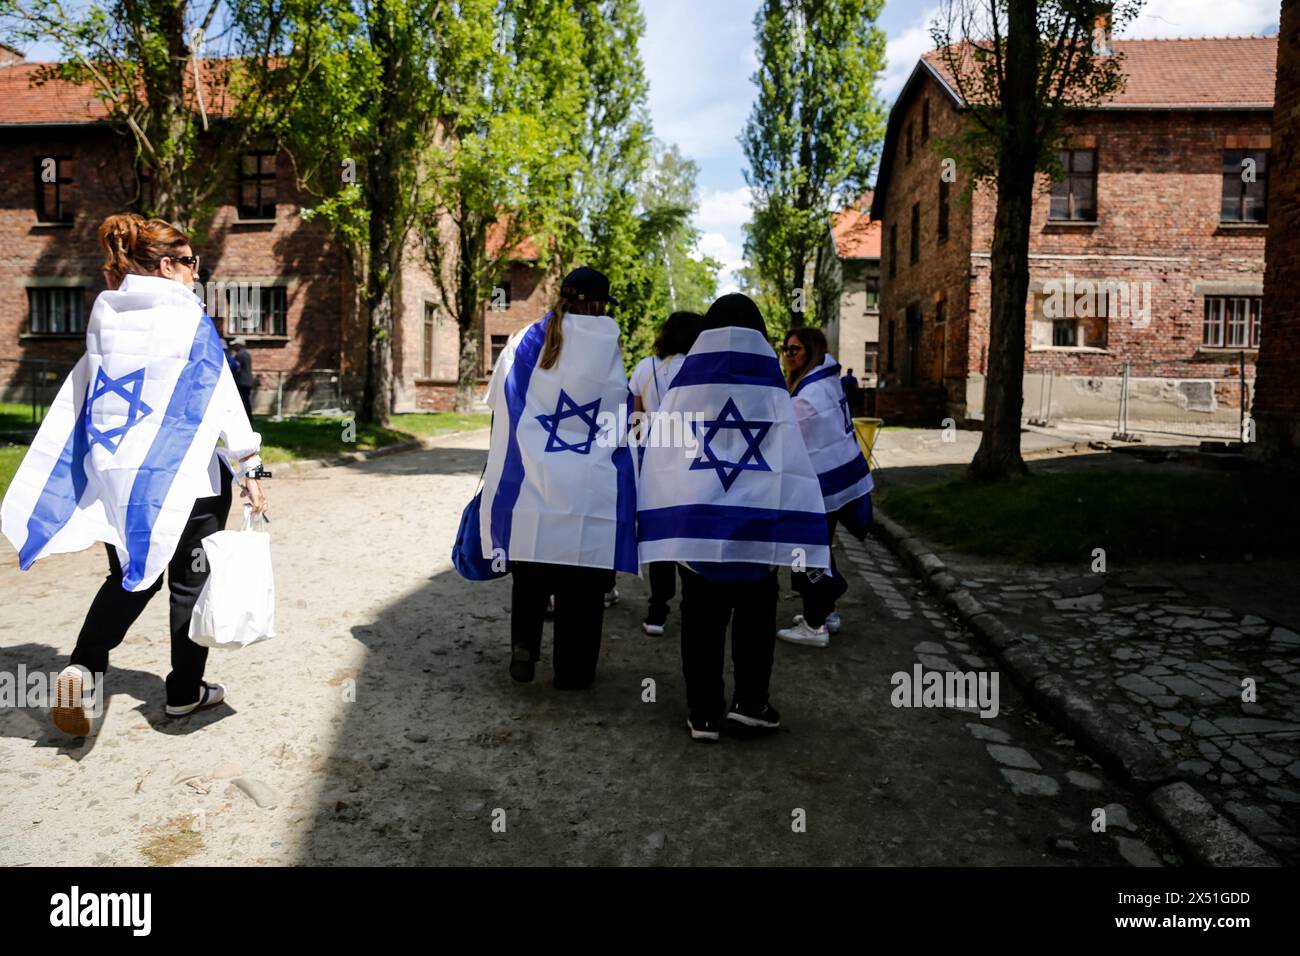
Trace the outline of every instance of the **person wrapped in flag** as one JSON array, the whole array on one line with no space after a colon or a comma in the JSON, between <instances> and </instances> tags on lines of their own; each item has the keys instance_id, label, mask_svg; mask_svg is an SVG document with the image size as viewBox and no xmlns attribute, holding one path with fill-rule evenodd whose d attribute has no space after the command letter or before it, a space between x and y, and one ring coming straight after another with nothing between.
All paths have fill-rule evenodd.
<instances>
[{"instance_id":1,"label":"person wrapped in flag","mask_svg":"<svg viewBox=\"0 0 1300 956\"><path fill-rule=\"evenodd\" d=\"M818 329L800 327L789 330L784 348L787 379L799 424L821 487L830 538L840 523L856 536L863 537L870 524L873 481L867 461L855 437L849 402L842 387L840 366L829 353L825 335ZM837 571L832 557L829 573L814 569L792 573L794 588L803 598L803 613L795 616L793 626L779 630L776 636L787 642L818 647L828 646L830 634L839 630L840 620L835 603L847 590L847 583Z\"/></svg>"},{"instance_id":2,"label":"person wrapped in flag","mask_svg":"<svg viewBox=\"0 0 1300 956\"><path fill-rule=\"evenodd\" d=\"M718 741L724 720L729 726L770 730L780 727L780 716L768 698L774 656L779 567L828 568L830 557L823 496L759 309L747 296L732 293L716 300L706 314L702 329L673 379L660 408L658 421L689 420L690 443L650 442L642 458L638 504L638 537L641 562L676 561L681 564L681 641L688 710L687 726L694 740ZM730 624L735 690L729 710L725 702L724 652Z\"/></svg>"},{"instance_id":3,"label":"person wrapped in flag","mask_svg":"<svg viewBox=\"0 0 1300 956\"><path fill-rule=\"evenodd\" d=\"M654 354L645 358L634 368L630 380L635 412L644 414L646 423L641 433L642 448L652 435L653 421L673 379L694 342L704 317L692 311L676 311L670 315L661 327L654 343ZM663 636L670 609L670 602L676 593L677 565L672 560L651 563L646 570L650 588L649 606L641 627L648 636Z\"/></svg>"},{"instance_id":4,"label":"person wrapped in flag","mask_svg":"<svg viewBox=\"0 0 1300 956\"><path fill-rule=\"evenodd\" d=\"M91 733L91 700L102 702L104 689L95 680L107 670L109 656L160 586L166 569L170 593L171 671L166 680L166 713L176 718L222 702L225 688L203 680L208 650L188 639L191 612L208 574L200 540L224 527L232 501L231 470L246 475L243 492L256 512L265 511L266 498L256 476L261 473L260 440L244 411L217 331L192 289L199 263L186 236L165 221L126 214L107 217L99 229L107 290L97 297L87 326L86 351L61 388L0 505L2 532L17 550L22 570L46 555L83 550L96 542L105 543L110 571L92 603L67 668L58 677L53 718L58 728L77 737Z\"/></svg>"},{"instance_id":5,"label":"person wrapped in flag","mask_svg":"<svg viewBox=\"0 0 1300 956\"><path fill-rule=\"evenodd\" d=\"M512 336L497 362L486 394L493 418L480 510L480 532L484 559L504 558L512 576L510 676L523 683L534 679L548 601L554 596L554 686L559 689L583 689L594 681L601 640L606 596L616 571L637 573L635 466L626 435L631 403L619 340L619 327L607 310L615 304L605 275L582 266L563 279L558 303L546 317Z\"/></svg>"}]
</instances>

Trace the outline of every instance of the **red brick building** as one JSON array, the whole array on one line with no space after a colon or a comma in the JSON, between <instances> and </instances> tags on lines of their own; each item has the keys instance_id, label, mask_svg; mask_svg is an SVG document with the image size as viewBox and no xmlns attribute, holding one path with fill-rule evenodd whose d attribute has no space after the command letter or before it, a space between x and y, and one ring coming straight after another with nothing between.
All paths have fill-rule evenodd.
<instances>
[{"instance_id":1,"label":"red brick building","mask_svg":"<svg viewBox=\"0 0 1300 956\"><path fill-rule=\"evenodd\" d=\"M1258 385L1252 412L1257 425L1258 446L1267 456L1300 459L1300 166L1296 165L1300 155L1300 0L1284 0L1281 11L1273 135L1273 169L1270 177L1269 210L1271 224L1266 251L1267 266L1264 287L1264 309L1268 320L1262 335L1258 366Z\"/></svg>"},{"instance_id":2,"label":"red brick building","mask_svg":"<svg viewBox=\"0 0 1300 956\"><path fill-rule=\"evenodd\" d=\"M1062 181L1039 177L1030 240L1031 288L1026 310L1025 414L1048 412L1051 418L1113 422L1125 363L1129 364L1131 415L1142 420L1213 424L1232 432L1241 407L1241 378L1251 387L1261 327L1268 323L1262 301L1276 37L1115 41L1112 48L1124 57L1125 89L1110 100L1068 118ZM883 388L910 389L911 404L962 418L981 416L987 357L994 191L981 186L965 201L968 174L940 152L939 143L955 140L969 120L938 53L920 60L892 108L871 215L883 222L881 336Z\"/></svg>"},{"instance_id":3,"label":"red brick building","mask_svg":"<svg viewBox=\"0 0 1300 956\"><path fill-rule=\"evenodd\" d=\"M33 84L39 64L25 63L17 52L0 47L0 256L0 286L11 293L0 297L0 401L29 401L34 380L45 379L40 396L47 400L84 348L84 327L96 294L104 289L96 230L106 215L130 209L137 190L131 137L108 120L106 110L88 89L61 82ZM350 264L327 225L302 218L313 198L297 190L289 157L273 150L251 150L241 159L226 196L192 242L206 277L200 290L221 333L246 339L256 372L255 410L264 413L357 404L364 383L366 351ZM418 237L412 237L396 287L398 320L394 338L394 410L450 409L455 389L458 337L455 322L444 314ZM481 372L485 375L508 334L544 313L545 295L524 249L483 317ZM449 229L441 241L455 242Z\"/></svg>"}]
</instances>

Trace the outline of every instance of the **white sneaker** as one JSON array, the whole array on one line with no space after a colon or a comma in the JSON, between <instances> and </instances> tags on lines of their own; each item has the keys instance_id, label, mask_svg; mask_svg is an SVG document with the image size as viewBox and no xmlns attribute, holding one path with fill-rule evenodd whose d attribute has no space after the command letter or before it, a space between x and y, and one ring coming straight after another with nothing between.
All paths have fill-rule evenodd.
<instances>
[{"instance_id":1,"label":"white sneaker","mask_svg":"<svg viewBox=\"0 0 1300 956\"><path fill-rule=\"evenodd\" d=\"M52 721L59 730L73 737L85 737L90 735L94 729L93 718L99 708L93 703L96 690L93 677L87 669L79 665L69 665L62 670L56 678L55 695L51 712Z\"/></svg>"},{"instance_id":2,"label":"white sneaker","mask_svg":"<svg viewBox=\"0 0 1300 956\"><path fill-rule=\"evenodd\" d=\"M617 588L613 588L604 595L604 607L608 608L617 603L620 598Z\"/></svg>"},{"instance_id":3,"label":"white sneaker","mask_svg":"<svg viewBox=\"0 0 1300 956\"><path fill-rule=\"evenodd\" d=\"M841 627L841 619L838 612L833 612L827 616L824 627L831 634L838 633ZM794 616L794 623L799 624L805 620L803 614L798 614Z\"/></svg>"},{"instance_id":4,"label":"white sneaker","mask_svg":"<svg viewBox=\"0 0 1300 956\"><path fill-rule=\"evenodd\" d=\"M203 681L201 685L201 695L198 701L192 704L180 706L167 705L164 710L169 717L179 717L188 715L200 709L214 706L224 701L225 689L223 685Z\"/></svg>"},{"instance_id":5,"label":"white sneaker","mask_svg":"<svg viewBox=\"0 0 1300 956\"><path fill-rule=\"evenodd\" d=\"M829 633L825 625L815 629L811 627L800 617L792 628L778 630L776 636L780 639L790 643L818 647L827 647L829 642Z\"/></svg>"}]
</instances>

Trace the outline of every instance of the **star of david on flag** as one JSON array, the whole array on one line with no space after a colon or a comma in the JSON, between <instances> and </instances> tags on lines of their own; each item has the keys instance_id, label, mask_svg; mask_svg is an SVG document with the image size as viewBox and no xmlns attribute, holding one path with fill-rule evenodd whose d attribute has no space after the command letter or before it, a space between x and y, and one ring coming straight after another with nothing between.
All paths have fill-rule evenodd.
<instances>
[{"instance_id":1,"label":"star of david on flag","mask_svg":"<svg viewBox=\"0 0 1300 956\"><path fill-rule=\"evenodd\" d=\"M123 438L129 430L152 414L153 409L141 400L145 372L143 368L116 379L107 375L101 366L98 372L85 406L85 427L92 444L101 444L111 452L115 454ZM122 425L103 430L94 425L94 409L96 402L102 401L111 395L115 395L127 401L126 420Z\"/></svg>"},{"instance_id":2,"label":"star of david on flag","mask_svg":"<svg viewBox=\"0 0 1300 956\"><path fill-rule=\"evenodd\" d=\"M561 388L555 413L535 416L548 434L545 452L571 451L585 455L589 453L599 430L597 419L600 403L600 399L581 406ZM563 421L573 417L586 426L586 438L569 442L560 436L560 428Z\"/></svg>"},{"instance_id":3,"label":"star of david on flag","mask_svg":"<svg viewBox=\"0 0 1300 956\"><path fill-rule=\"evenodd\" d=\"M692 427L700 439L701 457L691 462L690 470L712 469L716 471L725 492L729 490L742 471L771 471L770 467L762 456L760 446L774 422L769 421L746 421L740 413L733 399L729 397L715 420L704 422L705 434L700 438L698 422L692 421ZM736 461L729 461L720 457L713 447L713 443L722 429L738 431L745 444L745 448Z\"/></svg>"},{"instance_id":4,"label":"star of david on flag","mask_svg":"<svg viewBox=\"0 0 1300 956\"><path fill-rule=\"evenodd\" d=\"M846 396L845 398L840 399L839 404L844 420L844 430L847 435L853 433L853 425L848 406L848 400Z\"/></svg>"}]
</instances>

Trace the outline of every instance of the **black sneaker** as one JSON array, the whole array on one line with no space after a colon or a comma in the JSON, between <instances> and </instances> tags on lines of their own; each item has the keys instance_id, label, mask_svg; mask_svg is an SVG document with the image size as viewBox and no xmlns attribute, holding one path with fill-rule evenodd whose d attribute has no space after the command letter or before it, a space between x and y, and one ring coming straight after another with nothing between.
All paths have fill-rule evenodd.
<instances>
[{"instance_id":1,"label":"black sneaker","mask_svg":"<svg viewBox=\"0 0 1300 956\"><path fill-rule=\"evenodd\" d=\"M692 713L688 718L687 723L692 739L704 741L719 741L721 720L715 717L705 717Z\"/></svg>"},{"instance_id":2,"label":"black sneaker","mask_svg":"<svg viewBox=\"0 0 1300 956\"><path fill-rule=\"evenodd\" d=\"M525 683L533 681L535 676L535 663L527 647L521 646L514 646L509 671L511 677L518 682Z\"/></svg>"},{"instance_id":3,"label":"black sneaker","mask_svg":"<svg viewBox=\"0 0 1300 956\"><path fill-rule=\"evenodd\" d=\"M769 703L764 703L761 708L756 709L744 708L738 703L734 703L727 714L727 719L748 728L756 729L773 730L780 727L780 715Z\"/></svg>"}]
</instances>

